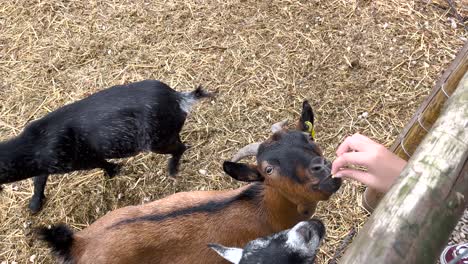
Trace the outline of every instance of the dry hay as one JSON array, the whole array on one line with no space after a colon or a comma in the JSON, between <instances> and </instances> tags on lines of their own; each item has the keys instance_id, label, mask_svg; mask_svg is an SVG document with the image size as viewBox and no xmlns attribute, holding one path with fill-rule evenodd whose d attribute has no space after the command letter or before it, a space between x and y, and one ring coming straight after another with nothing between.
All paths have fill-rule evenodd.
<instances>
[{"instance_id":1,"label":"dry hay","mask_svg":"<svg viewBox=\"0 0 468 264\"><path fill-rule=\"evenodd\" d=\"M207 1L187 0L151 1L5 0L0 7L0 138L5 139L18 134L27 122L59 107L111 85L151 78L160 79L179 90L189 90L199 83L221 93L216 100L199 105L188 120L183 132L183 139L194 146L184 157L178 182L173 182L166 177L165 164L167 156L144 154L122 161L126 165L121 176L108 181L98 170L51 177L46 192L48 199L43 211L35 216L28 215L27 204L32 194L32 180L6 185L0 196L0 261L26 263L31 259L37 263L50 263L51 259L45 246L31 238L31 226L64 222L76 229L82 229L110 210L160 198L176 192L192 190L225 189L240 186L222 173L221 162L231 157L235 150L248 143L267 138L271 124L284 118L297 118L302 100L308 97L316 111L318 140L328 157L333 158L335 148L345 136L359 131L389 146L419 104L429 92L435 80L467 39L462 24L453 25L450 10L422 1L351 0L321 1L255 1L249 0ZM325 221L328 234L319 254L317 263L326 263L352 228L362 226L367 215L358 205L364 186L348 181L331 201L321 203L316 216ZM368 118L358 118L364 112L368 112Z\"/></svg>"}]
</instances>

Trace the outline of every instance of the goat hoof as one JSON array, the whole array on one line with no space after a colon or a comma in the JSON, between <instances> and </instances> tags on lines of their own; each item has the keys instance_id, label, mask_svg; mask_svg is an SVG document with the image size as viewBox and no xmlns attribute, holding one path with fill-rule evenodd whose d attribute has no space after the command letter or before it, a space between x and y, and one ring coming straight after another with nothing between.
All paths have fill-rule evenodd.
<instances>
[{"instance_id":1,"label":"goat hoof","mask_svg":"<svg viewBox=\"0 0 468 264\"><path fill-rule=\"evenodd\" d=\"M174 176L168 175L170 176L166 178L171 182L174 183L174 184L178 182L178 179L175 174Z\"/></svg>"},{"instance_id":2,"label":"goat hoof","mask_svg":"<svg viewBox=\"0 0 468 264\"><path fill-rule=\"evenodd\" d=\"M176 166L169 165L168 168L168 173L171 179L172 177L173 179L176 178L179 171L178 167Z\"/></svg>"},{"instance_id":3,"label":"goat hoof","mask_svg":"<svg viewBox=\"0 0 468 264\"><path fill-rule=\"evenodd\" d=\"M33 197L30 202L29 204L29 208L32 215L36 214L40 211L41 211L43 204L43 198L41 199Z\"/></svg>"},{"instance_id":4,"label":"goat hoof","mask_svg":"<svg viewBox=\"0 0 468 264\"><path fill-rule=\"evenodd\" d=\"M1 193L4 189L3 185L0 185L0 191Z\"/></svg>"},{"instance_id":5,"label":"goat hoof","mask_svg":"<svg viewBox=\"0 0 468 264\"><path fill-rule=\"evenodd\" d=\"M122 167L122 165L118 164L113 164L110 167L105 169L106 176L109 178L112 178L119 174Z\"/></svg>"}]
</instances>

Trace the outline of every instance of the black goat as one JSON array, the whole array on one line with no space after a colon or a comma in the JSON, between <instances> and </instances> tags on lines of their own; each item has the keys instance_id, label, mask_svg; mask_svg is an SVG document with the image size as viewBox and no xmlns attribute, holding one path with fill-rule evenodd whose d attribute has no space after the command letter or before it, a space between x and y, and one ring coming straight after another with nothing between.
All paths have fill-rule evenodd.
<instances>
[{"instance_id":1,"label":"black goat","mask_svg":"<svg viewBox=\"0 0 468 264\"><path fill-rule=\"evenodd\" d=\"M239 264L255 264L259 263L280 264L314 264L316 253L321 242L325 234L325 227L321 221L316 219L311 220L299 222L292 228L269 236L256 239L251 241L243 248L235 248L227 247L217 244L209 244L209 247L216 251L222 257L232 263Z\"/></svg>"},{"instance_id":2,"label":"black goat","mask_svg":"<svg viewBox=\"0 0 468 264\"><path fill-rule=\"evenodd\" d=\"M41 209L44 197L44 190L49 174L58 174L81 170L102 168L110 178L119 173L120 165L106 161L106 159L131 157L145 150L161 154L172 154L168 164L169 175L175 176L178 170L178 165L182 155L188 147L181 142L179 134L192 105L200 99L213 96L200 87L191 92L177 92L164 83L154 80L146 80L125 85L119 85L106 89L74 103L64 106L29 124L20 135L0 144L0 184L13 182L34 177L34 194L28 207L34 214Z\"/></svg>"}]
</instances>

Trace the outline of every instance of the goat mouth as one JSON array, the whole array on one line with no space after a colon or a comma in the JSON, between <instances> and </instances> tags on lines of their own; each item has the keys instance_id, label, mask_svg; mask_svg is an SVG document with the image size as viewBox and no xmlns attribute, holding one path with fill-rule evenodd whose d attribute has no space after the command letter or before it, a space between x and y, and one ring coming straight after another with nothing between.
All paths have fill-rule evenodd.
<instances>
[{"instance_id":1,"label":"goat mouth","mask_svg":"<svg viewBox=\"0 0 468 264\"><path fill-rule=\"evenodd\" d=\"M296 206L296 209L298 213L306 217L310 217L314 214L316 205L306 205L300 204Z\"/></svg>"},{"instance_id":2,"label":"goat mouth","mask_svg":"<svg viewBox=\"0 0 468 264\"><path fill-rule=\"evenodd\" d=\"M320 186L324 184L326 184L330 181L334 179L332 174L329 174L329 175L319 180L317 185L317 189L321 190L319 189L321 189Z\"/></svg>"},{"instance_id":3,"label":"goat mouth","mask_svg":"<svg viewBox=\"0 0 468 264\"><path fill-rule=\"evenodd\" d=\"M334 178L330 176L327 176L327 177L321 180L318 186L318 190L322 192L323 193L330 195L330 196L335 193L340 189L342 182L342 180L338 178Z\"/></svg>"}]
</instances>

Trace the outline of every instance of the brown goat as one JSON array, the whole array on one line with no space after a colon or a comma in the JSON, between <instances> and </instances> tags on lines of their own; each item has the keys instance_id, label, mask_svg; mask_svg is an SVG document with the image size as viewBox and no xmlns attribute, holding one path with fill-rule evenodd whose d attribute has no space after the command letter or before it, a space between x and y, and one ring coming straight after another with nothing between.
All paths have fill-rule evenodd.
<instances>
[{"instance_id":1,"label":"brown goat","mask_svg":"<svg viewBox=\"0 0 468 264\"><path fill-rule=\"evenodd\" d=\"M324 159L321 151L310 136L302 130L288 130L282 127L274 126L275 133L265 142L244 148L236 159L255 154L257 158L257 165L251 165L227 161L223 165L224 172L239 181L255 182L237 189L225 191L207 191L181 192L144 205L126 207L110 212L82 231L74 233L66 226L60 225L47 229L39 229L41 238L48 242L54 252L63 263L209 263L229 263L207 247L208 243L216 243L232 247L243 247L251 240L290 228L299 222L310 218L314 211L318 201L326 200L340 188L341 180L330 178L330 163ZM308 121L313 123L313 113L309 103L305 100L299 125Z\"/></svg>"}]
</instances>

